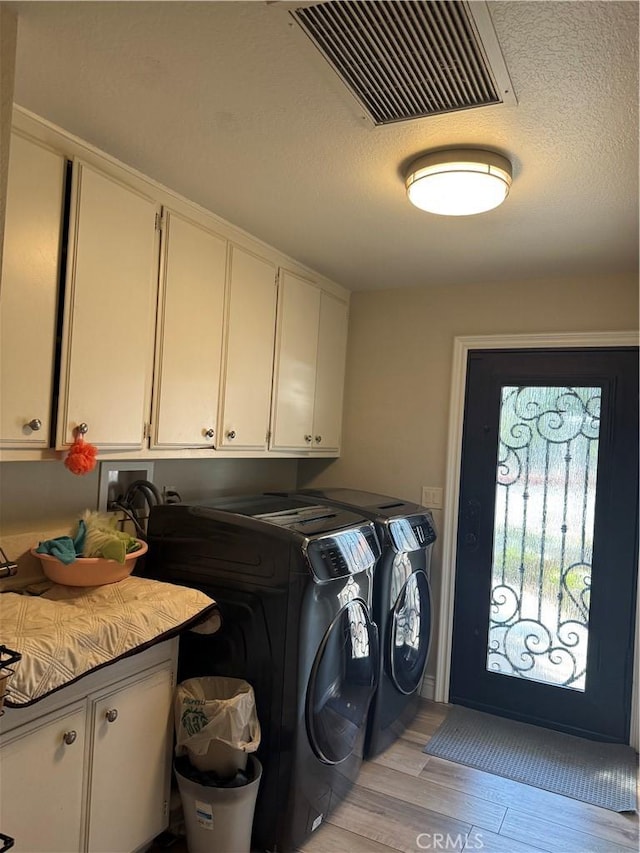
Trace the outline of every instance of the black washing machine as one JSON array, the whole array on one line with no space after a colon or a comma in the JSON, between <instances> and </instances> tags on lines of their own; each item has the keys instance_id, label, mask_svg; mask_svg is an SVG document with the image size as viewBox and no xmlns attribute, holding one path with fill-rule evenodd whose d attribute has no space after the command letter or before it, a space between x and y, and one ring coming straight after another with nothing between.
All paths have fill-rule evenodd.
<instances>
[{"instance_id":1,"label":"black washing machine","mask_svg":"<svg viewBox=\"0 0 640 853\"><path fill-rule=\"evenodd\" d=\"M255 812L252 850L288 851L297 849L349 790L361 765L368 710L375 690L378 667L378 636L370 615L372 570L381 553L373 523L354 512L284 497L255 496L218 499L199 504L178 504L152 507L148 528L149 552L144 571L147 576L198 588L215 598L222 615L222 629L210 636L187 632L180 637L179 679L215 674L245 678L253 687L263 737L257 753L264 769Z\"/></svg>"},{"instance_id":2,"label":"black washing machine","mask_svg":"<svg viewBox=\"0 0 640 853\"><path fill-rule=\"evenodd\" d=\"M383 553L374 573L372 616L378 627L380 640L379 685L370 709L365 742L365 757L370 758L378 754L399 737L416 714L419 702L419 692L430 650L432 623L432 605L429 577L432 545L436 538L432 515L425 507L399 499L352 489L335 488L320 490L301 490L296 496L306 501L325 503L357 513L374 522Z\"/></svg>"}]
</instances>

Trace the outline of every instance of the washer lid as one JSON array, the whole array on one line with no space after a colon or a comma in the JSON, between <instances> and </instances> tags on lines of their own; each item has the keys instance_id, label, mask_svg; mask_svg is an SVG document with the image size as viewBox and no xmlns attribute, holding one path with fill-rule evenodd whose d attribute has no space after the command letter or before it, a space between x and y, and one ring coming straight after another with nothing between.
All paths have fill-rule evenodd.
<instances>
[{"instance_id":1,"label":"washer lid","mask_svg":"<svg viewBox=\"0 0 640 853\"><path fill-rule=\"evenodd\" d=\"M309 500L301 500L294 496L270 494L257 495L229 496L195 502L190 505L195 513L204 517L210 514L214 518L221 519L219 513L229 513L295 533L305 537L357 526L368 522L358 512L314 501L312 506Z\"/></svg>"}]
</instances>

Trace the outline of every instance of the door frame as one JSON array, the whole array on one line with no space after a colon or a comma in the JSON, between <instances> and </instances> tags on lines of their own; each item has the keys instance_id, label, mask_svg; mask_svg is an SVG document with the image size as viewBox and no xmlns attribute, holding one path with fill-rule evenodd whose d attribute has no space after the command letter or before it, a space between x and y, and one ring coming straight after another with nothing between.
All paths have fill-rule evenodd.
<instances>
[{"instance_id":1,"label":"door frame","mask_svg":"<svg viewBox=\"0 0 640 853\"><path fill-rule=\"evenodd\" d=\"M462 457L462 441L468 354L470 350L491 349L547 349L640 346L640 334L636 331L594 332L469 336L454 337L454 342L450 400L443 522L441 579L438 640L434 699L438 702L447 703L449 697L453 628L454 595L457 553L458 510L460 493L460 472ZM638 749L640 742L640 681L637 664L633 669L630 745ZM635 639L635 662L640 661L640 581L637 586Z\"/></svg>"}]
</instances>

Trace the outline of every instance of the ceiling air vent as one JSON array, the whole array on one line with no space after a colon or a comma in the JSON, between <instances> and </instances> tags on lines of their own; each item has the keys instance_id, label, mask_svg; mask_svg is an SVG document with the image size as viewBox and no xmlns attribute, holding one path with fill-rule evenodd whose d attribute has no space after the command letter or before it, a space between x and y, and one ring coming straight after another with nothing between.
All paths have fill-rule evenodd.
<instances>
[{"instance_id":1,"label":"ceiling air vent","mask_svg":"<svg viewBox=\"0 0 640 853\"><path fill-rule=\"evenodd\" d=\"M486 4L477 0L470 2L437 0L330 0L322 3L301 5L291 13L340 76L376 124L380 125L484 106L517 102Z\"/></svg>"}]
</instances>

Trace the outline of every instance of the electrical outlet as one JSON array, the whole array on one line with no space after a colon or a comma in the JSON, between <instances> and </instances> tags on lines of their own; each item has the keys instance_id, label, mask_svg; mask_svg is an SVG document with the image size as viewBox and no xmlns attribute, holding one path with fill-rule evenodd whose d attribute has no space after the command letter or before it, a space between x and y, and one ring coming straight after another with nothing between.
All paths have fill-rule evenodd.
<instances>
[{"instance_id":1,"label":"electrical outlet","mask_svg":"<svg viewBox=\"0 0 640 853\"><path fill-rule=\"evenodd\" d=\"M430 487L422 486L422 498L421 502L424 507L431 509L442 509L443 505L443 489L439 487Z\"/></svg>"}]
</instances>

